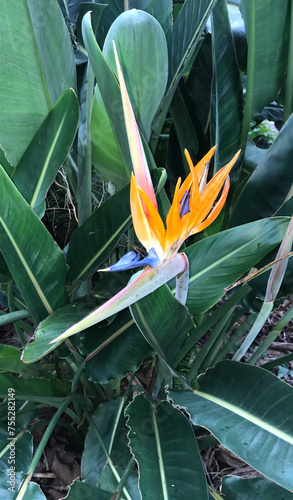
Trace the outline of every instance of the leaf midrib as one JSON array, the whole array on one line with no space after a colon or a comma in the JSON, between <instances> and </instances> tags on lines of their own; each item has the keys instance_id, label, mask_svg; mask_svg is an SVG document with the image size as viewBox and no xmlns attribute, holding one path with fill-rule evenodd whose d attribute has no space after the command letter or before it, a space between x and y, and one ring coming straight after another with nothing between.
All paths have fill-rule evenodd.
<instances>
[{"instance_id":1,"label":"leaf midrib","mask_svg":"<svg viewBox=\"0 0 293 500\"><path fill-rule=\"evenodd\" d=\"M250 413L246 410L224 400L219 397L211 395L201 391L194 390L193 393L199 396L216 404L221 407L226 409L241 417L245 420L250 422L280 439L281 439L289 444L293 445L293 434L292 436L260 418Z\"/></svg>"}]
</instances>

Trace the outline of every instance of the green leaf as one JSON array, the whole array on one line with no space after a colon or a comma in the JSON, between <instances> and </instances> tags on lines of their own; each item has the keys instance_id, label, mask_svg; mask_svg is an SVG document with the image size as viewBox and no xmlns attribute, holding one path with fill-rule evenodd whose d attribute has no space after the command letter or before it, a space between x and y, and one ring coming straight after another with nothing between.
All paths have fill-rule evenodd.
<instances>
[{"instance_id":1,"label":"green leaf","mask_svg":"<svg viewBox=\"0 0 293 500\"><path fill-rule=\"evenodd\" d=\"M7 264L34 318L39 321L59 307L66 303L68 299L65 283L67 272L67 268L65 258L62 252L36 215L27 204L4 170L0 167L0 232L1 240L0 247Z\"/></svg>"},{"instance_id":2,"label":"green leaf","mask_svg":"<svg viewBox=\"0 0 293 500\"><path fill-rule=\"evenodd\" d=\"M12 387L15 391L15 399L26 400L35 400L36 396L40 401L55 397L56 396L65 396L68 388L68 384L59 384L60 383L53 384L52 380L41 378L35 378L31 377L27 379L23 377L20 378L15 376L10 375L4 372L0 372L0 398L7 398L8 389Z\"/></svg>"},{"instance_id":3,"label":"green leaf","mask_svg":"<svg viewBox=\"0 0 293 500\"><path fill-rule=\"evenodd\" d=\"M41 376L42 372L41 367L35 366L27 366L22 363L20 359L21 351L15 347L7 345L0 345L0 371L11 372L25 375L30 376Z\"/></svg>"},{"instance_id":4,"label":"green leaf","mask_svg":"<svg viewBox=\"0 0 293 500\"><path fill-rule=\"evenodd\" d=\"M260 218L272 216L277 212L285 201L288 194L292 186L293 178L292 171L289 167L293 153L293 116L291 116L281 130L276 139L259 163L246 185L233 212L230 225L239 225Z\"/></svg>"},{"instance_id":5,"label":"green leaf","mask_svg":"<svg viewBox=\"0 0 293 500\"><path fill-rule=\"evenodd\" d=\"M128 310L125 310L117 315L117 316L108 326L102 326L95 330L95 335L88 333L81 334L81 340L82 346L79 351L86 356L86 369L88 376L91 380L106 383L116 379L121 379L130 372L132 373L136 371L143 360L153 355L153 350L141 334L135 324ZM115 358L115 363L112 362Z\"/></svg>"},{"instance_id":6,"label":"green leaf","mask_svg":"<svg viewBox=\"0 0 293 500\"><path fill-rule=\"evenodd\" d=\"M262 477L258 477L246 479L235 476L227 476L223 478L222 492L226 500L251 500L253 497L253 500L293 500L293 493L285 490L276 484Z\"/></svg>"},{"instance_id":7,"label":"green leaf","mask_svg":"<svg viewBox=\"0 0 293 500\"><path fill-rule=\"evenodd\" d=\"M92 30L90 12L84 16L82 23L82 29L84 42L89 56L90 62L98 84L101 96L98 100L98 110L102 109L102 122L97 122L98 132L102 135L97 137L95 141L103 151L103 141L109 132L108 127L112 131L113 137L110 142L114 142L121 158L121 163L113 166L109 162L108 171L106 179L117 183L117 187L123 187L130 181L131 164L131 160L125 126L119 84L110 66L101 51L97 43ZM92 120L99 117L95 113L95 106L97 107L96 101L93 110ZM91 133L95 133L91 125ZM95 153L93 150L93 161L95 157ZM105 112L108 116L107 120L105 117ZM103 169L100 174L103 175L104 171ZM103 111L103 105L105 106L105 110ZM105 171L108 166L104 166ZM114 177L112 180L112 171ZM111 159L111 151L109 160ZM103 102L101 105L101 98ZM101 130L101 123L103 128Z\"/></svg>"},{"instance_id":8,"label":"green leaf","mask_svg":"<svg viewBox=\"0 0 293 500\"><path fill-rule=\"evenodd\" d=\"M244 19L248 44L248 53L246 95L244 113L242 137L242 147L244 147L249 129L250 123L254 113L261 112L264 106L275 100L281 88L283 82L288 56L289 22L290 16L288 16L289 0L284 0L281 5L273 0L262 2L252 0L241 0L241 11Z\"/></svg>"},{"instance_id":9,"label":"green leaf","mask_svg":"<svg viewBox=\"0 0 293 500\"><path fill-rule=\"evenodd\" d=\"M218 0L200 0L198 3L193 0L186 0L176 20L170 37L168 41L169 57L169 83L171 88L178 79L179 79L195 49L197 43L208 18L217 1Z\"/></svg>"},{"instance_id":10,"label":"green leaf","mask_svg":"<svg viewBox=\"0 0 293 500\"><path fill-rule=\"evenodd\" d=\"M7 421L5 424L1 423L0 430L0 470L4 471L10 467L12 464L16 471L21 472L26 472L31 462L33 450L33 445L32 436L29 431L25 431L23 435L15 442L12 442L11 439L17 435L17 432L12 436L9 433L7 427ZM17 424L17 414L16 416L16 426ZM3 451L5 453L2 455Z\"/></svg>"},{"instance_id":11,"label":"green leaf","mask_svg":"<svg viewBox=\"0 0 293 500\"><path fill-rule=\"evenodd\" d=\"M148 0L144 2L140 0L130 0L129 4L131 8L132 4L134 8L141 9L150 14L159 21L166 35L166 36L170 34L173 22L172 13L173 4L172 0L162 0L158 3L157 0Z\"/></svg>"},{"instance_id":12,"label":"green leaf","mask_svg":"<svg viewBox=\"0 0 293 500\"><path fill-rule=\"evenodd\" d=\"M13 172L13 167L7 159L6 155L4 151L0 145L0 164L5 170L10 177Z\"/></svg>"},{"instance_id":13,"label":"green leaf","mask_svg":"<svg viewBox=\"0 0 293 500\"><path fill-rule=\"evenodd\" d=\"M214 305L224 294L224 289L232 284L247 271L258 262L271 250L281 242L285 234L290 218L281 218L266 219L231 229L206 238L184 250L190 265L189 291L186 306L193 313L202 313ZM176 287L172 287L174 293Z\"/></svg>"},{"instance_id":14,"label":"green leaf","mask_svg":"<svg viewBox=\"0 0 293 500\"><path fill-rule=\"evenodd\" d=\"M242 89L234 45L229 18L226 0L219 0L212 11L212 24L213 28L212 35L213 63L214 71L213 75L212 106L212 143L217 145L214 162L214 173L228 163L240 147L240 141L242 121L242 108L243 104Z\"/></svg>"},{"instance_id":15,"label":"green leaf","mask_svg":"<svg viewBox=\"0 0 293 500\"><path fill-rule=\"evenodd\" d=\"M66 498L70 500L79 500L82 498L85 500L89 500L95 498L102 500L112 500L113 496L111 492L107 492L95 486L90 484L86 481L81 481L77 478L69 488L69 492Z\"/></svg>"},{"instance_id":16,"label":"green leaf","mask_svg":"<svg viewBox=\"0 0 293 500\"><path fill-rule=\"evenodd\" d=\"M163 97L168 77L168 56L166 39L162 27L156 19L147 13L140 10L133 9L125 12L118 17L110 28L104 43L103 53L117 77L117 72L113 48L114 39L131 103L137 120L147 141L148 141L151 133L151 123Z\"/></svg>"},{"instance_id":17,"label":"green leaf","mask_svg":"<svg viewBox=\"0 0 293 500\"><path fill-rule=\"evenodd\" d=\"M104 445L102 446L92 425L89 427L85 441L85 445L81 463L81 471L82 477L88 481L91 485L96 485L98 478L107 462L107 458L103 449L103 446L106 448L115 465L126 466L128 462L129 452L126 443L126 432L124 414L123 416L124 399L112 400L99 406L92 417L100 437Z\"/></svg>"},{"instance_id":18,"label":"green leaf","mask_svg":"<svg viewBox=\"0 0 293 500\"><path fill-rule=\"evenodd\" d=\"M196 2L193 0L186 0L175 22L171 33L167 41L168 47L169 71L167 91L162 104L154 120L154 133L152 139L152 147L153 149L163 126L166 115L173 95L178 85L179 81L193 54L198 45L207 20L217 0L200 0Z\"/></svg>"},{"instance_id":19,"label":"green leaf","mask_svg":"<svg viewBox=\"0 0 293 500\"><path fill-rule=\"evenodd\" d=\"M223 361L218 363L216 367L209 370L198 378L199 389L192 392L179 392L171 391L170 396L175 404L186 408L194 425L199 425L207 428L226 447L262 474L286 489L293 489L292 467L293 459L293 434L291 409L293 402L293 388L267 371L260 368L231 361Z\"/></svg>"},{"instance_id":20,"label":"green leaf","mask_svg":"<svg viewBox=\"0 0 293 500\"><path fill-rule=\"evenodd\" d=\"M31 363L37 361L56 348L60 343L52 344L54 345L48 343L73 324L81 319L92 310L93 306L83 302L75 302L77 303L68 304L56 311L39 324L35 334L35 339L30 343L26 345L22 355L22 361L25 363Z\"/></svg>"},{"instance_id":21,"label":"green leaf","mask_svg":"<svg viewBox=\"0 0 293 500\"><path fill-rule=\"evenodd\" d=\"M0 143L7 155L9 162L16 165L44 119L53 105L65 90L76 87L75 64L73 50L68 31L61 12L56 0L48 0L40 5L39 0L22 0L15 2L8 2L1 0L0 7L2 14L0 39L2 58L0 81L1 94Z\"/></svg>"},{"instance_id":22,"label":"green leaf","mask_svg":"<svg viewBox=\"0 0 293 500\"><path fill-rule=\"evenodd\" d=\"M0 492L1 500L16 500L19 487L23 480L25 479L26 475L18 472L15 473L15 482L14 480L14 475L12 483L8 482L9 476L8 477L9 471L7 470L0 473ZM33 482L29 482L28 486L22 500L46 500L45 496L41 490L39 485Z\"/></svg>"},{"instance_id":23,"label":"green leaf","mask_svg":"<svg viewBox=\"0 0 293 500\"><path fill-rule=\"evenodd\" d=\"M163 500L172 499L192 498L196 497L202 500L207 500L207 488L203 469L196 441L191 426L185 417L176 409L166 401L160 402L156 407L147 400L144 395L139 395L126 408L125 413L128 418L127 425L130 429L128 434L131 450L139 469L139 486L143 500L158 498Z\"/></svg>"},{"instance_id":24,"label":"green leaf","mask_svg":"<svg viewBox=\"0 0 293 500\"><path fill-rule=\"evenodd\" d=\"M132 305L130 309L133 317L137 326L146 339L159 356L169 364L172 364L182 345L186 339L194 325L185 307L175 299L166 284L154 292Z\"/></svg>"},{"instance_id":25,"label":"green leaf","mask_svg":"<svg viewBox=\"0 0 293 500\"><path fill-rule=\"evenodd\" d=\"M118 241L131 222L130 206L129 199L129 185L114 195L97 209L73 234L70 240L67 254L67 258L70 269L68 277L69 284L79 280L84 280L97 269L97 267L104 263L116 246Z\"/></svg>"},{"instance_id":26,"label":"green leaf","mask_svg":"<svg viewBox=\"0 0 293 500\"><path fill-rule=\"evenodd\" d=\"M45 119L17 165L12 177L13 182L26 200L40 218L44 215L45 207L45 199L47 192L55 177L59 169L65 160L71 148L77 129L79 117L79 107L76 95L73 90L67 90L58 100Z\"/></svg>"},{"instance_id":27,"label":"green leaf","mask_svg":"<svg viewBox=\"0 0 293 500\"><path fill-rule=\"evenodd\" d=\"M90 124L90 130L92 149L92 161L98 173L102 178L112 182L116 186L120 188L126 185L130 179L130 170L125 161L116 138L111 122L100 91L98 85L96 85ZM121 113L123 108L120 107ZM127 137L124 138L127 142Z\"/></svg>"}]
</instances>

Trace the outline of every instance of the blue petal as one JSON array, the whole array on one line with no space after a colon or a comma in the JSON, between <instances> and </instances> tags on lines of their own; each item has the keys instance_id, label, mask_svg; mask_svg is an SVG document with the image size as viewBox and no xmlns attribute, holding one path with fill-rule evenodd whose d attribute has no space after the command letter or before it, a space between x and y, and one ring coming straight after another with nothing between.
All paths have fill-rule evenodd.
<instances>
[{"instance_id":1,"label":"blue petal","mask_svg":"<svg viewBox=\"0 0 293 500\"><path fill-rule=\"evenodd\" d=\"M109 268L109 271L115 271L128 270L143 266L149 265L151 267L156 267L160 265L161 261L159 258L155 249L151 248L147 257L141 260L140 260L140 255L132 251L123 256L118 262Z\"/></svg>"},{"instance_id":2,"label":"blue petal","mask_svg":"<svg viewBox=\"0 0 293 500\"><path fill-rule=\"evenodd\" d=\"M189 204L190 196L190 190L187 190L184 194L180 202L179 213L180 218L182 218L183 215L185 215L190 212Z\"/></svg>"}]
</instances>

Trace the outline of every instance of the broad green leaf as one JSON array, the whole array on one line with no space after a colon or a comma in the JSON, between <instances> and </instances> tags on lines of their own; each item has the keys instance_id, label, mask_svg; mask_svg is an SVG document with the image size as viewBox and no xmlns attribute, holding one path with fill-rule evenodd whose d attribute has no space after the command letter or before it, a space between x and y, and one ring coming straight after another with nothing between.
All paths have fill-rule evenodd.
<instances>
[{"instance_id":1,"label":"broad green leaf","mask_svg":"<svg viewBox=\"0 0 293 500\"><path fill-rule=\"evenodd\" d=\"M121 161L119 173L120 181L117 187L123 187L130 181L131 161L123 114L122 103L120 93L120 88L116 78L112 70L100 49L97 43L92 30L90 12L84 16L82 23L82 30L84 42L88 53L90 62L97 81L103 102L110 121L110 126L114 135L113 140L118 148L121 156ZM103 116L105 117L105 111L102 116L102 122L96 125L101 131L101 124L106 126L105 132L101 132L102 136L100 142L96 139L96 143L103 147L103 136L107 134L109 123L105 119L103 124ZM112 172L111 164L109 164L109 172L107 175L107 180L111 180ZM113 181L117 182L117 173L115 168ZM91 133L95 133L92 125L91 127ZM95 154L93 151L93 161ZM95 115L93 112L93 120Z\"/></svg>"},{"instance_id":2,"label":"broad green leaf","mask_svg":"<svg viewBox=\"0 0 293 500\"><path fill-rule=\"evenodd\" d=\"M109 464L107 464L102 471L100 476L98 480L98 485L102 488L107 491L112 492L112 496L113 495L117 494L117 479L114 475ZM125 483L125 488L129 496L130 497L126 497L122 492L122 498L127 498L133 500L141 500L141 495L138 486L138 473L133 470L128 476ZM119 466L115 468L118 474L121 478L126 470Z\"/></svg>"},{"instance_id":3,"label":"broad green leaf","mask_svg":"<svg viewBox=\"0 0 293 500\"><path fill-rule=\"evenodd\" d=\"M44 215L45 207L45 199L47 192L63 162L64 162L71 148L77 129L79 117L79 107L76 95L73 90L68 90L60 97L43 122L17 165L12 177L14 183L28 203L40 218Z\"/></svg>"},{"instance_id":4,"label":"broad green leaf","mask_svg":"<svg viewBox=\"0 0 293 500\"><path fill-rule=\"evenodd\" d=\"M71 486L70 484L68 495L67 494L66 499L71 500L79 500L82 498L85 500L96 498L100 500L112 500L113 496L111 492L107 492L91 484L86 481L81 481L78 479L76 479Z\"/></svg>"},{"instance_id":5,"label":"broad green leaf","mask_svg":"<svg viewBox=\"0 0 293 500\"><path fill-rule=\"evenodd\" d=\"M195 437L188 421L181 413L165 400L156 406L150 403L144 395L139 395L126 408L125 413L128 418L127 425L130 429L128 435L130 442L131 451L138 465L139 471L139 486L143 500L158 498L166 500L198 497L202 500L207 500L207 488L203 469Z\"/></svg>"},{"instance_id":6,"label":"broad green leaf","mask_svg":"<svg viewBox=\"0 0 293 500\"><path fill-rule=\"evenodd\" d=\"M55 397L56 396L65 396L68 388L68 384L64 382L60 384L59 382L53 383L52 380L41 378L32 378L34 377L26 378L13 376L1 371L0 376L0 398L7 398L8 389L12 387L15 391L15 399L26 400L30 399L35 400L36 398L40 401Z\"/></svg>"},{"instance_id":7,"label":"broad green leaf","mask_svg":"<svg viewBox=\"0 0 293 500\"><path fill-rule=\"evenodd\" d=\"M212 35L213 62L212 103L212 143L217 145L214 162L214 173L228 163L235 153L240 147L240 142L242 119L242 108L243 104L242 89L234 45L229 18L226 0L219 0L212 11L212 24L213 28Z\"/></svg>"},{"instance_id":8,"label":"broad green leaf","mask_svg":"<svg viewBox=\"0 0 293 500\"><path fill-rule=\"evenodd\" d=\"M96 85L91 118L90 129L92 148L92 161L97 171L102 178L112 182L116 187L124 187L129 181L130 177L128 168L124 159L118 143L100 91L98 85Z\"/></svg>"},{"instance_id":9,"label":"broad green leaf","mask_svg":"<svg viewBox=\"0 0 293 500\"><path fill-rule=\"evenodd\" d=\"M261 368L227 360L218 363L215 368L210 369L198 378L199 389L192 392L179 392L171 391L170 396L175 404L185 408L194 424L207 428L222 444L262 474L286 489L293 490L292 464L293 460L293 429L292 420L293 388L269 372Z\"/></svg>"},{"instance_id":10,"label":"broad green leaf","mask_svg":"<svg viewBox=\"0 0 293 500\"><path fill-rule=\"evenodd\" d=\"M2 168L0 168L0 235L1 239L0 248L13 277L23 296L34 318L39 321L67 302L68 298L65 286L66 275L68 270L64 255L35 213L31 209Z\"/></svg>"},{"instance_id":11,"label":"broad green leaf","mask_svg":"<svg viewBox=\"0 0 293 500\"><path fill-rule=\"evenodd\" d=\"M287 0L283 0L281 4L272 0L263 1L253 0L241 0L241 12L244 19L248 44L248 54L247 73L246 92L243 129L242 134L242 148L246 142L251 119L256 112L261 112L264 106L275 100L281 88L283 82L288 56L289 20L288 10L290 2Z\"/></svg>"},{"instance_id":12,"label":"broad green leaf","mask_svg":"<svg viewBox=\"0 0 293 500\"><path fill-rule=\"evenodd\" d=\"M11 372L25 375L30 376L42 376L42 370L40 366L27 366L22 363L20 358L21 354L20 350L15 347L7 345L0 345L0 371Z\"/></svg>"},{"instance_id":13,"label":"broad green leaf","mask_svg":"<svg viewBox=\"0 0 293 500\"><path fill-rule=\"evenodd\" d=\"M0 492L1 500L16 500L18 490L21 483L26 476L25 474L21 474L20 472L16 472L15 477L15 481L8 483L8 470L0 472ZM46 500L45 496L41 490L39 485L33 482L29 482L28 486L22 500Z\"/></svg>"},{"instance_id":14,"label":"broad green leaf","mask_svg":"<svg viewBox=\"0 0 293 500\"><path fill-rule=\"evenodd\" d=\"M140 0L130 0L129 3L130 8L135 8L143 10L147 12L157 19L161 25L167 37L170 33L172 26L173 22L172 13L173 4L172 0L162 0L158 3L157 0L146 0L148 1Z\"/></svg>"},{"instance_id":15,"label":"broad green leaf","mask_svg":"<svg viewBox=\"0 0 293 500\"><path fill-rule=\"evenodd\" d=\"M281 218L265 219L228 230L206 238L184 250L190 265L189 291L186 306L193 313L202 313L214 305L224 294L224 289L231 285L283 240L290 218Z\"/></svg>"},{"instance_id":16,"label":"broad green leaf","mask_svg":"<svg viewBox=\"0 0 293 500\"><path fill-rule=\"evenodd\" d=\"M222 492L226 500L251 500L253 497L253 500L293 500L293 493L285 490L276 484L263 477L258 477L247 479L235 476L227 476L223 478L222 488Z\"/></svg>"},{"instance_id":17,"label":"broad green leaf","mask_svg":"<svg viewBox=\"0 0 293 500\"><path fill-rule=\"evenodd\" d=\"M170 37L168 41L169 57L169 83L171 87L180 77L186 66L189 59L194 51L199 38L204 28L209 15L218 0L200 0L196 2L193 0L186 0L176 20Z\"/></svg>"},{"instance_id":18,"label":"broad green leaf","mask_svg":"<svg viewBox=\"0 0 293 500\"><path fill-rule=\"evenodd\" d=\"M132 107L137 120L147 141L149 140L151 131L151 123L163 97L168 77L168 56L166 39L162 28L157 20L147 13L140 10L133 9L125 12L118 17L110 28L104 43L103 52L113 71L117 76L117 72L113 48L114 39Z\"/></svg>"},{"instance_id":19,"label":"broad green leaf","mask_svg":"<svg viewBox=\"0 0 293 500\"><path fill-rule=\"evenodd\" d=\"M112 400L99 406L92 417L96 427L95 431L93 424L89 426L86 437L84 450L81 463L81 472L82 478L86 480L92 485L96 485L98 478L107 462L107 458L103 449L104 446L113 460L114 465L126 466L129 459L129 452L127 445L125 421L123 411L125 402L124 399ZM97 437L96 430L97 430L103 443L103 446Z\"/></svg>"},{"instance_id":20,"label":"broad green leaf","mask_svg":"<svg viewBox=\"0 0 293 500\"><path fill-rule=\"evenodd\" d=\"M102 326L94 333L87 333L81 334L81 344L80 351L86 358L86 369L88 376L91 380L106 383L116 379L121 379L129 373L135 372L144 359L153 355L153 350L141 334L135 324L128 310L125 310L117 315L117 316L108 326ZM115 363L112 362L115 358Z\"/></svg>"},{"instance_id":21,"label":"broad green leaf","mask_svg":"<svg viewBox=\"0 0 293 500\"><path fill-rule=\"evenodd\" d=\"M185 307L174 298L169 288L165 285L134 304L130 308L133 317L137 326L146 339L159 356L169 364L172 364L180 348L185 341L194 325Z\"/></svg>"},{"instance_id":22,"label":"broad green leaf","mask_svg":"<svg viewBox=\"0 0 293 500\"><path fill-rule=\"evenodd\" d=\"M9 176L13 173L13 167L9 161L8 160L4 151L0 145L0 164L5 170Z\"/></svg>"},{"instance_id":23,"label":"broad green leaf","mask_svg":"<svg viewBox=\"0 0 293 500\"><path fill-rule=\"evenodd\" d=\"M84 280L100 266L104 263L116 246L118 241L131 222L130 206L129 199L129 187L127 186L114 195L97 209L73 234L70 240L67 254L67 258L70 269L68 279L70 283L80 280Z\"/></svg>"},{"instance_id":24,"label":"broad green leaf","mask_svg":"<svg viewBox=\"0 0 293 500\"><path fill-rule=\"evenodd\" d=\"M0 81L1 94L0 143L7 155L7 159L15 166L51 108L65 90L76 87L75 65L73 51L68 31L61 12L56 0L47 0L40 5L39 0L26 0L12 1L0 0L0 9L2 14L0 39L2 58Z\"/></svg>"},{"instance_id":25,"label":"broad green leaf","mask_svg":"<svg viewBox=\"0 0 293 500\"><path fill-rule=\"evenodd\" d=\"M22 361L25 363L31 363L39 360L59 345L58 343L52 345L48 343L70 326L84 317L93 308L89 304L82 302L75 302L77 303L68 304L56 311L39 324L35 334L35 339L30 343L26 345L22 355Z\"/></svg>"},{"instance_id":26,"label":"broad green leaf","mask_svg":"<svg viewBox=\"0 0 293 500\"><path fill-rule=\"evenodd\" d=\"M171 33L167 40L168 46L169 68L169 72L167 90L164 100L154 120L154 131L152 139L152 149L154 149L159 135L163 126L168 109L173 95L178 85L179 81L192 57L197 47L209 16L217 0L186 0L175 22Z\"/></svg>"},{"instance_id":27,"label":"broad green leaf","mask_svg":"<svg viewBox=\"0 0 293 500\"><path fill-rule=\"evenodd\" d=\"M10 440L18 435L18 431L15 430L15 433L11 435L7 427L7 420L5 424L1 423L0 432L0 470L5 471L12 464L16 471L21 472L26 472L30 464L32 458L33 448L32 434L28 431L25 431L23 435L18 439L14 443ZM11 461L12 456L15 461L13 464ZM17 413L16 415L16 426L17 424ZM8 411L7 408L7 403L6 406L6 411ZM11 427L12 431L13 433L13 427ZM10 464L8 463L10 458Z\"/></svg>"},{"instance_id":28,"label":"broad green leaf","mask_svg":"<svg viewBox=\"0 0 293 500\"><path fill-rule=\"evenodd\" d=\"M293 183L293 173L290 167L293 151L293 116L291 116L281 130L276 139L259 163L246 185L239 199L232 216L230 226L239 225L260 218L271 216L277 212L284 203Z\"/></svg>"}]
</instances>

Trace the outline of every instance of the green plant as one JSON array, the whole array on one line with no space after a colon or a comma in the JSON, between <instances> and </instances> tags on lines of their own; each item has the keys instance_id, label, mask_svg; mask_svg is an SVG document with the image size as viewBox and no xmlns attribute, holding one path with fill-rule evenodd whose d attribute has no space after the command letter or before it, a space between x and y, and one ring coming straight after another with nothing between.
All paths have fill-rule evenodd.
<instances>
[{"instance_id":1,"label":"green plant","mask_svg":"<svg viewBox=\"0 0 293 500\"><path fill-rule=\"evenodd\" d=\"M70 432L84 444L80 479L71 484L67 498L73 499L81 495L101 499L194 498L250 497L255 488L262 488L261 498L292 497L293 438L291 420L292 388L267 371L270 367L253 366L292 315L292 307L270 337L253 355L248 348L279 298L292 293L292 221L292 174L289 167L292 155L292 56L292 27L288 15L291 2L241 0L240 5L245 24L248 45L247 68L242 56L246 41L245 35L235 47L236 34L231 29L236 8L223 0L187 0L183 3L129 0L128 7L141 9L122 13L124 6L115 0L97 3L63 2L65 21L56 0L49 0L42 6L35 0L8 3L1 0L3 13L1 37L4 70L0 76L2 106L0 141L0 228L1 326L13 322L22 349L2 344L0 352L1 420L1 486L5 498L45 498L40 489L30 479L55 424L64 412L71 420ZM241 148L242 154L232 172L228 202L217 219L202 233L188 239L183 250L189 262L189 280L186 307L174 298L176 285L174 279L113 316L61 342L49 343L123 289L133 274L125 270L110 274L94 273L99 268L114 265L123 254L139 245L131 226L129 191L132 165L112 44L114 39L155 189L161 216L166 217L178 176L185 178L189 171L183 148L189 149L194 164L217 142L213 171L214 175ZM207 485L199 451L198 431L203 430L268 478L245 481L226 478L220 494ZM268 151L261 150L247 138L254 115L284 94L284 125ZM60 197L67 197L78 217L78 228L70 235L69 229L66 248L60 248L54 239L45 206L48 192L53 194L57 186ZM7 445L7 406L11 387L15 392L15 445L20 452L15 467L16 495L6 489L10 449ZM33 419L44 404L58 408L33 456L32 447ZM139 366L148 358L152 367L150 385L139 382ZM106 193L106 202L97 193L97 183ZM255 265L260 270L270 270L269 280L267 274L250 271ZM35 338L25 346L27 334L35 331ZM247 283L234 283L248 274ZM55 224L61 226L63 220L56 215ZM126 386L125 375L132 373Z\"/></svg>"}]
</instances>

